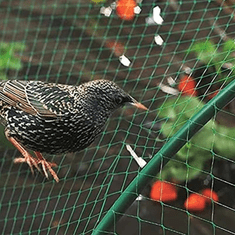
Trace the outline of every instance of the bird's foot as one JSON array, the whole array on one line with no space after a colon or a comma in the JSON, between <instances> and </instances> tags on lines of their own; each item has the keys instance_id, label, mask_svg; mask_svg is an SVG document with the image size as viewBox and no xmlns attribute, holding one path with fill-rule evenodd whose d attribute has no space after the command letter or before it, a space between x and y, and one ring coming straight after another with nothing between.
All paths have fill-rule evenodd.
<instances>
[{"instance_id":1,"label":"bird's foot","mask_svg":"<svg viewBox=\"0 0 235 235\"><path fill-rule=\"evenodd\" d=\"M53 169L52 168L52 167L56 167L57 165L57 164L49 162L45 159L43 160L38 160L38 163L42 165L43 172L47 179L49 178L47 171L48 170L52 176L56 181L57 182L59 182L59 179L57 175Z\"/></svg>"},{"instance_id":2,"label":"bird's foot","mask_svg":"<svg viewBox=\"0 0 235 235\"><path fill-rule=\"evenodd\" d=\"M49 162L44 158L40 152L34 152L38 159L36 160L39 162L37 163L42 165L43 172L46 177L46 178L50 178L48 176L47 169L56 181L57 182L59 182L59 179L57 175L53 169L51 168L53 167L57 167L57 164L55 163Z\"/></svg>"},{"instance_id":3,"label":"bird's foot","mask_svg":"<svg viewBox=\"0 0 235 235\"><path fill-rule=\"evenodd\" d=\"M49 178L47 171L47 169L56 181L57 182L59 182L59 179L57 175L53 169L51 168L53 167L57 167L57 165L56 163L48 162L39 152L35 152L35 154L38 158L37 159L33 157L29 154L25 154L24 157L15 158L14 161L14 163L27 163L30 167L32 174L34 174L33 165L40 173L41 171L40 167L39 169L39 163L40 165L41 163L43 172L47 179Z\"/></svg>"},{"instance_id":4,"label":"bird's foot","mask_svg":"<svg viewBox=\"0 0 235 235\"><path fill-rule=\"evenodd\" d=\"M38 165L38 159L33 158L27 151L27 154L24 154L24 157L15 158L14 161L14 163L24 163L24 162L28 164L31 170L32 174L34 174L33 165L36 169L37 168L38 171L41 171Z\"/></svg>"},{"instance_id":5,"label":"bird's foot","mask_svg":"<svg viewBox=\"0 0 235 235\"><path fill-rule=\"evenodd\" d=\"M40 172L41 172L40 167L37 165L41 164L42 166L43 172L47 179L48 177L48 176L47 169L56 181L57 182L59 182L59 179L57 175L53 169L51 168L56 166L58 166L54 163L47 162L40 152L34 152L37 158L32 157L30 153L14 138L9 136L9 132L7 130L5 133L7 138L21 153L23 157L21 157L14 159L14 163L24 163L24 162L28 164L31 170L32 174L34 174L33 166Z\"/></svg>"}]
</instances>

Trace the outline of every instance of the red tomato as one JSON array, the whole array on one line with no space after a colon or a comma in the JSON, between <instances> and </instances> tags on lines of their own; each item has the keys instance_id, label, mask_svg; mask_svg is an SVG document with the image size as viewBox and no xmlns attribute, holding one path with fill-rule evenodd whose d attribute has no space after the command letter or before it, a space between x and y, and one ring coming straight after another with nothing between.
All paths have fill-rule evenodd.
<instances>
[{"instance_id":1,"label":"red tomato","mask_svg":"<svg viewBox=\"0 0 235 235\"><path fill-rule=\"evenodd\" d=\"M186 200L184 204L184 206L187 210L191 211L195 211L199 212L204 210L206 206L206 199L203 197L197 194L193 194L195 193L191 194L190 194L188 198Z\"/></svg>"},{"instance_id":2,"label":"red tomato","mask_svg":"<svg viewBox=\"0 0 235 235\"><path fill-rule=\"evenodd\" d=\"M134 17L135 16L134 9L136 7L136 3L135 0L118 0L116 4L116 12L119 17L124 20L132 20Z\"/></svg>"},{"instance_id":3,"label":"red tomato","mask_svg":"<svg viewBox=\"0 0 235 235\"><path fill-rule=\"evenodd\" d=\"M211 203L211 199L212 200L216 202L220 201L219 200L217 193L212 190L208 188L206 189L204 189L201 194L206 197L205 199L207 203Z\"/></svg>"},{"instance_id":4,"label":"red tomato","mask_svg":"<svg viewBox=\"0 0 235 235\"><path fill-rule=\"evenodd\" d=\"M182 94L187 95L193 96L197 96L197 92L195 88L196 88L196 84L195 80L191 77L187 75L185 75L182 79L181 78L178 86L178 90L182 92Z\"/></svg>"},{"instance_id":5,"label":"red tomato","mask_svg":"<svg viewBox=\"0 0 235 235\"><path fill-rule=\"evenodd\" d=\"M156 181L152 186L150 194L150 198L157 201L167 202L168 201L173 201L177 199L178 194L175 186L169 183L160 181Z\"/></svg>"}]
</instances>

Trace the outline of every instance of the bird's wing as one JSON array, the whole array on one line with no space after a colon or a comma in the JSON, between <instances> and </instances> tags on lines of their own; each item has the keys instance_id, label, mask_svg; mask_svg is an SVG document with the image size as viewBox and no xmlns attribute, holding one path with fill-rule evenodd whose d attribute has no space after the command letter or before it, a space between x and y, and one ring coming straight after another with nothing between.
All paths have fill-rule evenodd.
<instances>
[{"instance_id":1,"label":"bird's wing","mask_svg":"<svg viewBox=\"0 0 235 235\"><path fill-rule=\"evenodd\" d=\"M26 81L14 80L10 80L5 82L0 83L0 100L11 106L17 107L19 109L31 114L40 116L41 117L56 118L63 115L63 110L60 110L58 103L62 98L68 100L68 93L64 92L57 88L55 84L47 86L45 83L33 81L32 82Z\"/></svg>"}]
</instances>

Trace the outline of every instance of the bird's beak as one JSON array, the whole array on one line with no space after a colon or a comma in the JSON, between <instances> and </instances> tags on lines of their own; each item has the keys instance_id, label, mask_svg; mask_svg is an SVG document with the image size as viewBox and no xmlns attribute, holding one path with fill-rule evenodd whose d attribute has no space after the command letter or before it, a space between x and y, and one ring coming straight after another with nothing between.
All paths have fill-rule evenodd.
<instances>
[{"instance_id":1,"label":"bird's beak","mask_svg":"<svg viewBox=\"0 0 235 235\"><path fill-rule=\"evenodd\" d=\"M138 108L139 109L147 110L149 109L142 104L138 102L133 98L132 97L132 102L131 100L130 104Z\"/></svg>"}]
</instances>

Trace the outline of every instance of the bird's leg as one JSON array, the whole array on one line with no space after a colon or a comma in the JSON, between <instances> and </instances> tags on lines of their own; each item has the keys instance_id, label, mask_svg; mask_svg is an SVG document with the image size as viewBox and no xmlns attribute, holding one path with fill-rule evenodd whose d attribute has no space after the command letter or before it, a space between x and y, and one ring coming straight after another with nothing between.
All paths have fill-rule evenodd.
<instances>
[{"instance_id":1,"label":"bird's leg","mask_svg":"<svg viewBox=\"0 0 235 235\"><path fill-rule=\"evenodd\" d=\"M48 177L47 169L48 170L49 170L54 179L58 182L59 182L59 179L57 175L51 167L58 166L54 163L47 162L40 152L34 152L37 158L37 159L31 156L31 155L15 138L10 136L9 131L10 130L6 130L5 133L6 138L18 149L23 156L23 157L16 158L14 159L14 163L22 163L24 162L28 164L31 170L32 174L34 174L33 167L34 166L40 173L41 171L38 165L38 164L42 164L42 169L47 179Z\"/></svg>"},{"instance_id":2,"label":"bird's leg","mask_svg":"<svg viewBox=\"0 0 235 235\"><path fill-rule=\"evenodd\" d=\"M38 161L37 159L38 163L42 164L42 168L45 175L47 179L48 177L47 169L48 171L49 169L49 171L53 177L56 181L57 182L59 182L59 179L57 175L53 169L51 168L57 166L57 164L55 163L47 162L47 161L42 155L40 152L34 151L36 152L34 152L38 159Z\"/></svg>"},{"instance_id":3,"label":"bird's leg","mask_svg":"<svg viewBox=\"0 0 235 235\"><path fill-rule=\"evenodd\" d=\"M39 172L40 170L40 168L38 166L38 160L32 157L30 153L14 138L13 137L9 137L6 132L6 136L9 141L18 149L23 156L24 157L16 158L14 159L14 163L19 163L26 162L29 166L31 170L32 174L34 174L33 167L34 166L36 167Z\"/></svg>"}]
</instances>

